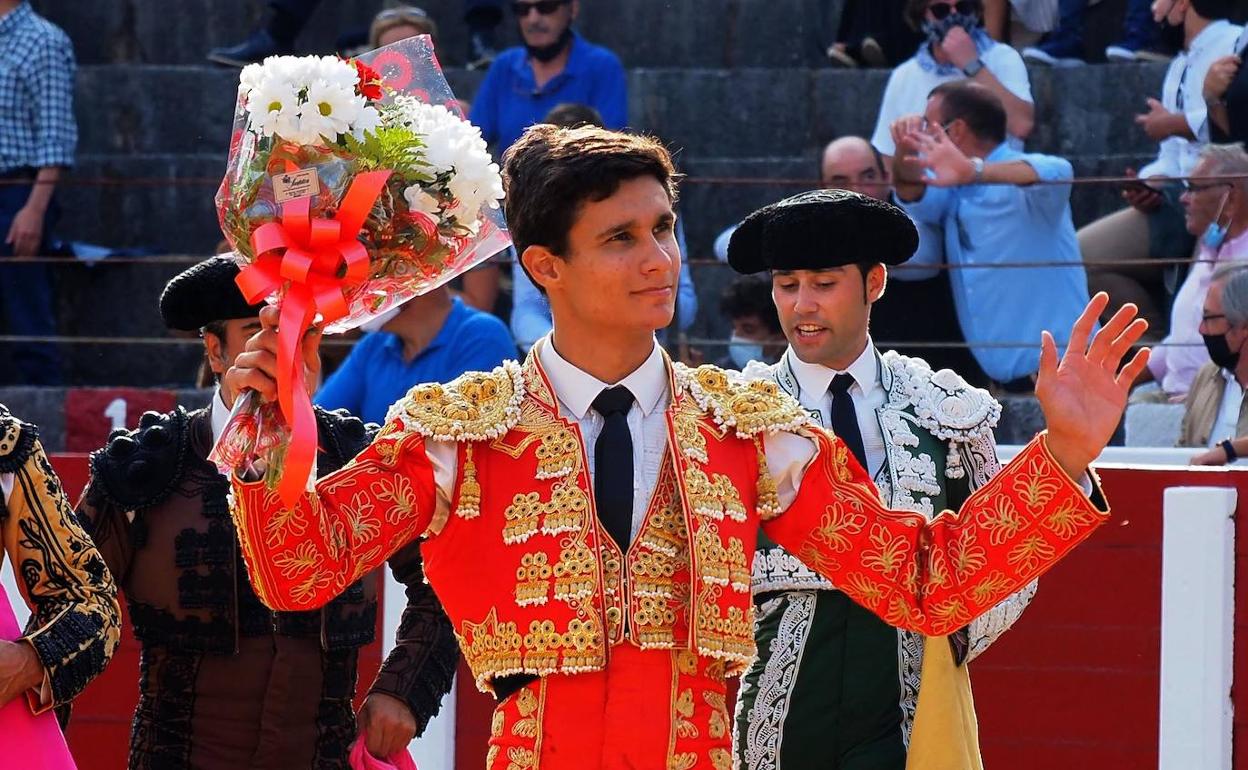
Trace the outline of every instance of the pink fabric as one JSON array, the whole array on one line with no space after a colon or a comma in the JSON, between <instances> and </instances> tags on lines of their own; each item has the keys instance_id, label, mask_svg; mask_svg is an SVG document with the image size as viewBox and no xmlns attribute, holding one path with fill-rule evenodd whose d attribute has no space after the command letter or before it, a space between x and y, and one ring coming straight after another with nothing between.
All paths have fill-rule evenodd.
<instances>
[{"instance_id":1,"label":"pink fabric","mask_svg":"<svg viewBox=\"0 0 1248 770\"><path fill-rule=\"evenodd\" d=\"M352 746L349 758L349 763L352 770L417 770L417 766L406 749L402 749L384 760L373 757L367 750L365 746L365 735L362 734Z\"/></svg>"},{"instance_id":2,"label":"pink fabric","mask_svg":"<svg viewBox=\"0 0 1248 770\"><path fill-rule=\"evenodd\" d=\"M0 734L4 750L0 753L0 770L76 770L75 764L53 713L49 711L39 715L33 715L24 697L19 697L0 708ZM0 587L0 640L16 641L22 633L5 592Z\"/></svg>"}]
</instances>

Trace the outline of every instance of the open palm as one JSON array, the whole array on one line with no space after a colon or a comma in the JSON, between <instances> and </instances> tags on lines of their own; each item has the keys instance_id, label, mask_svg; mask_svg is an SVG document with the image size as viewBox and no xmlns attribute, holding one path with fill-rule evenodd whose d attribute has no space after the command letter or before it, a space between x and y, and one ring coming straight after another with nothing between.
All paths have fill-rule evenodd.
<instances>
[{"instance_id":1,"label":"open palm","mask_svg":"<svg viewBox=\"0 0 1248 770\"><path fill-rule=\"evenodd\" d=\"M1148 362L1148 348L1139 349L1124 367L1121 363L1147 329L1147 322L1137 317L1137 308L1131 304L1124 305L1095 335L1091 334L1097 319L1107 306L1109 298L1103 291L1093 297L1073 327L1066 351L1059 362L1055 341L1047 331L1043 333L1040 367L1036 390L1048 429L1048 445L1055 458L1072 477L1079 476L1108 443L1121 419L1131 386Z\"/></svg>"}]
</instances>

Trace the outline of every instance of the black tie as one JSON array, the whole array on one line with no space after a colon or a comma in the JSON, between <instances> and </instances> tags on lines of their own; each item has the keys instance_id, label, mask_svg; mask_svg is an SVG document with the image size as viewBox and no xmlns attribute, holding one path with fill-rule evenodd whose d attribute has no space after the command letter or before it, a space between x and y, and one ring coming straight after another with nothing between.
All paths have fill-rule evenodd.
<instances>
[{"instance_id":1,"label":"black tie","mask_svg":"<svg viewBox=\"0 0 1248 770\"><path fill-rule=\"evenodd\" d=\"M864 470L867 471L864 445L853 401L848 391L855 382L851 374L841 373L834 377L829 389L832 394L831 421L833 431L848 447Z\"/></svg>"},{"instance_id":2,"label":"black tie","mask_svg":"<svg viewBox=\"0 0 1248 770\"><path fill-rule=\"evenodd\" d=\"M597 513L600 521L622 552L627 552L631 531L633 504L633 448L627 417L634 400L633 394L623 384L603 390L592 403L592 408L604 418L604 426L596 441L594 467L595 472L594 491Z\"/></svg>"}]
</instances>

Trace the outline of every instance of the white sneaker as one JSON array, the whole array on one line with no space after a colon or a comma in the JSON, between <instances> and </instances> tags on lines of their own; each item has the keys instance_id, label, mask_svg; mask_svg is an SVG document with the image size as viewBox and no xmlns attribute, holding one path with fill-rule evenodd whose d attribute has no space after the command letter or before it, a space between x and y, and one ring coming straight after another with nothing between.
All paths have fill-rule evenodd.
<instances>
[{"instance_id":1,"label":"white sneaker","mask_svg":"<svg viewBox=\"0 0 1248 770\"><path fill-rule=\"evenodd\" d=\"M1083 66L1087 63L1083 60L1075 57L1060 58L1052 55L1038 47L1028 47L1023 50L1022 55L1024 60L1032 63L1055 67L1067 68Z\"/></svg>"},{"instance_id":2,"label":"white sneaker","mask_svg":"<svg viewBox=\"0 0 1248 770\"><path fill-rule=\"evenodd\" d=\"M1110 62L1115 62L1119 63L1136 61L1136 51L1119 45L1110 45L1105 50L1105 57Z\"/></svg>"}]
</instances>

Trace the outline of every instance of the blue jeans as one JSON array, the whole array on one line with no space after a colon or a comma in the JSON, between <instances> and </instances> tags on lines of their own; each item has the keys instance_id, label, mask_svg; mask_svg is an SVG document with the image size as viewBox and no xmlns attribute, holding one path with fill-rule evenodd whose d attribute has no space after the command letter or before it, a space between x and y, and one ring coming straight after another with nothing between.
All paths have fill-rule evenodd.
<instances>
[{"instance_id":1,"label":"blue jeans","mask_svg":"<svg viewBox=\"0 0 1248 770\"><path fill-rule=\"evenodd\" d=\"M1083 57L1083 36L1084 18L1089 4L1089 0L1059 0L1059 26L1048 34L1040 45L1041 49L1056 57ZM1146 48L1156 42L1158 29L1152 17L1151 0L1128 0L1123 26L1123 36L1118 44L1135 51Z\"/></svg>"},{"instance_id":2,"label":"blue jeans","mask_svg":"<svg viewBox=\"0 0 1248 770\"><path fill-rule=\"evenodd\" d=\"M3 308L3 329L6 334L20 336L53 336L58 334L50 272L46 263L14 260L11 245L0 242L0 304ZM10 381L20 385L42 385L53 386L63 384L62 359L54 344L24 342L5 346L10 350L12 373L0 373L0 382ZM25 204L33 187L29 184L0 184L0 241L6 236L17 213ZM44 219L44 246L48 242L51 228L60 212L54 201L49 207Z\"/></svg>"}]
</instances>

